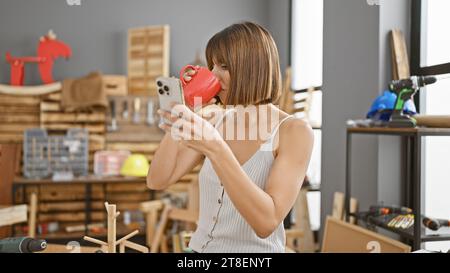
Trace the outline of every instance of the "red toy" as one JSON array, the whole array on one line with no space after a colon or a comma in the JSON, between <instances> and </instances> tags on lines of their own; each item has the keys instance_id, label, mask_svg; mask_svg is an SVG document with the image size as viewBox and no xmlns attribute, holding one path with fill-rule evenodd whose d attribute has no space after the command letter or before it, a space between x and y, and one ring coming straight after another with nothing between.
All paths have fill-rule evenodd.
<instances>
[{"instance_id":1,"label":"red toy","mask_svg":"<svg viewBox=\"0 0 450 273\"><path fill-rule=\"evenodd\" d=\"M52 71L54 60L60 57L63 57L67 59L71 56L72 52L70 47L64 43L56 39L56 36L51 29L48 34L48 35L41 37L37 50L37 57L13 57L8 51L6 54L6 60L11 66L11 85L18 86L23 86L24 82L25 71L24 68L26 63L37 63L38 65L41 78L44 84L49 84L54 82L52 75Z\"/></svg>"}]
</instances>

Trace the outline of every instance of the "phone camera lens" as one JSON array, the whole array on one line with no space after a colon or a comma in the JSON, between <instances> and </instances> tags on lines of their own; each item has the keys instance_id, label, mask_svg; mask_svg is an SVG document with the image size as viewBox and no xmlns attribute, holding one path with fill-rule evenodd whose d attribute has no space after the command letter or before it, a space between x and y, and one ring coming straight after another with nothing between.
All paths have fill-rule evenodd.
<instances>
[{"instance_id":1,"label":"phone camera lens","mask_svg":"<svg viewBox=\"0 0 450 273\"><path fill-rule=\"evenodd\" d=\"M168 86L164 86L164 90L167 91L169 91L169 87Z\"/></svg>"},{"instance_id":2,"label":"phone camera lens","mask_svg":"<svg viewBox=\"0 0 450 273\"><path fill-rule=\"evenodd\" d=\"M159 94L163 95L164 93L165 92L161 89L158 90Z\"/></svg>"},{"instance_id":3,"label":"phone camera lens","mask_svg":"<svg viewBox=\"0 0 450 273\"><path fill-rule=\"evenodd\" d=\"M164 84L160 81L157 81L157 85L160 87Z\"/></svg>"}]
</instances>

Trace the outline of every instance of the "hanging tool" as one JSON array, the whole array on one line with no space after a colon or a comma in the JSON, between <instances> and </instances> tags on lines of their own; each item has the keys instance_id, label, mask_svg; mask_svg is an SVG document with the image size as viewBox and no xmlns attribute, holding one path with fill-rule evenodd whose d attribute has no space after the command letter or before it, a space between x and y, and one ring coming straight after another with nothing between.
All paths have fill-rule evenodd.
<instances>
[{"instance_id":1,"label":"hanging tool","mask_svg":"<svg viewBox=\"0 0 450 273\"><path fill-rule=\"evenodd\" d=\"M153 100L149 99L147 103L147 124L151 126L155 124L154 111L154 104Z\"/></svg>"},{"instance_id":2,"label":"hanging tool","mask_svg":"<svg viewBox=\"0 0 450 273\"><path fill-rule=\"evenodd\" d=\"M123 107L122 116L123 120L128 120L129 116L128 106L128 102L129 101L125 100L123 102Z\"/></svg>"},{"instance_id":3,"label":"hanging tool","mask_svg":"<svg viewBox=\"0 0 450 273\"><path fill-rule=\"evenodd\" d=\"M140 112L141 102L140 98L135 98L134 101L134 108L133 123L137 124L140 123Z\"/></svg>"},{"instance_id":4,"label":"hanging tool","mask_svg":"<svg viewBox=\"0 0 450 273\"><path fill-rule=\"evenodd\" d=\"M417 126L417 122L414 118L407 114L405 114L403 110L406 102L413 98L413 97L421 88L426 86L437 82L438 77L434 76L413 76L407 79L405 79L392 81L389 87L390 91L397 95L396 104L395 102L394 110L390 119L388 126L394 128L413 128Z\"/></svg>"},{"instance_id":5,"label":"hanging tool","mask_svg":"<svg viewBox=\"0 0 450 273\"><path fill-rule=\"evenodd\" d=\"M108 131L113 132L113 131L117 131L118 129L116 117L116 104L114 100L110 100L110 104L111 120L111 124L112 125L108 126Z\"/></svg>"}]
</instances>

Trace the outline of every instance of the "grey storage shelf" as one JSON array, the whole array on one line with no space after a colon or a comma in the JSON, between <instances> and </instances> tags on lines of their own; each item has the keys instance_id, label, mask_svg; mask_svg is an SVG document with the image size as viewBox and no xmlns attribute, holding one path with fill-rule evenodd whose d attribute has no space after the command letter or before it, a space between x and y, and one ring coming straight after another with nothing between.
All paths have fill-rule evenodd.
<instances>
[{"instance_id":1,"label":"grey storage shelf","mask_svg":"<svg viewBox=\"0 0 450 273\"><path fill-rule=\"evenodd\" d=\"M420 219L423 214L423 181L421 180L422 148L422 138L430 136L445 137L450 136L450 128L395 128L376 127L372 128L347 128L346 135L346 169L345 202L346 220L348 221L351 214L349 213L352 182L351 169L352 136L356 134L365 135L388 135L401 137L403 149L402 155L403 173L403 196L402 205L413 209L414 219ZM413 250L420 250L422 242L437 241L445 241L450 240L450 229L446 228L442 228L437 232L433 232L424 228L421 220L414 222L414 226L409 229L405 230L394 229L387 226L385 220L375 217L368 218L357 214L357 219L361 220L365 220L365 222L390 231L400 235L405 239L411 241Z\"/></svg>"},{"instance_id":2,"label":"grey storage shelf","mask_svg":"<svg viewBox=\"0 0 450 273\"><path fill-rule=\"evenodd\" d=\"M388 222L398 216L400 214L393 214L377 216L370 215L370 213L364 212L353 215L355 214L350 215L356 217L358 221L362 221L368 225L368 226L372 226L382 228L385 230L395 233L411 241L414 241L414 226L406 229L396 228L389 227L387 224ZM421 235L420 240L421 242L442 241L450 240L450 227L442 227L437 231L433 231L421 226Z\"/></svg>"}]
</instances>

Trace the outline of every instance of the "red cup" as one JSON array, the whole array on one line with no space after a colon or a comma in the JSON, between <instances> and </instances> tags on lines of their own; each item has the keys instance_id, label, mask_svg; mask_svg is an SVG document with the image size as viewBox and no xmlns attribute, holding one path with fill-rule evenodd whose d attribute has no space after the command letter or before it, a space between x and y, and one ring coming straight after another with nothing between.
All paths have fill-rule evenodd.
<instances>
[{"instance_id":1,"label":"red cup","mask_svg":"<svg viewBox=\"0 0 450 273\"><path fill-rule=\"evenodd\" d=\"M221 89L221 86L218 79L215 76L208 68L199 66L187 65L181 70L180 75L180 79L182 83L185 101L190 107L194 108L194 98L201 98L202 105L206 103L213 99ZM189 82L185 81L183 76L188 69L196 71L192 78Z\"/></svg>"}]
</instances>

